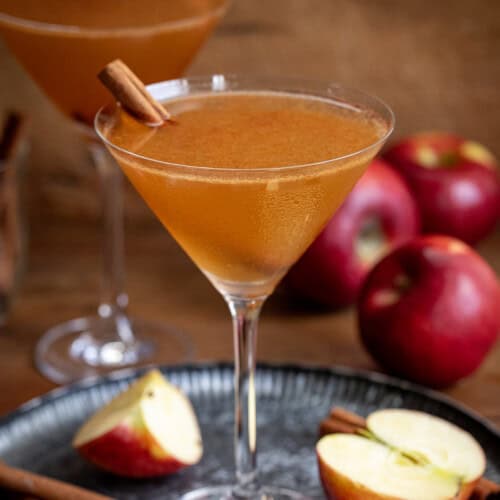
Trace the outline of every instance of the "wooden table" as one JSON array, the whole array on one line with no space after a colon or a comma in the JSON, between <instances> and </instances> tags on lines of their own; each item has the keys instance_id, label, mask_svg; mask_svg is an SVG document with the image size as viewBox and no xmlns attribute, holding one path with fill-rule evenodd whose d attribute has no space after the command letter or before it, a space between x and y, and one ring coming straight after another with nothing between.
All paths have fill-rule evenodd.
<instances>
[{"instance_id":1,"label":"wooden table","mask_svg":"<svg viewBox=\"0 0 500 500\"><path fill-rule=\"evenodd\" d=\"M215 36L208 43L192 68L191 73L238 72L249 74L287 74L332 79L359 86L384 97L394 108L399 121L396 135L433 127L453 130L482 141L500 155L497 102L500 66L491 63L500 52L500 36L497 30L500 2L471 2L467 0L446 0L422 7L420 0L371 2L364 0L237 0ZM25 75L0 44L0 110L13 106L33 113L34 144L30 173L31 242L29 268L6 330L0 333L0 414L11 410L28 399L54 387L37 373L32 364L33 347L44 330L58 322L94 312L97 299L99 262L98 257L99 232L95 216L98 207L92 171L81 167L82 155L66 125ZM223 301L132 193L128 195L129 222L127 230L128 289L134 314L166 321L193 337L200 360L232 359L232 346L229 316ZM279 293L265 305L260 332L259 360L327 365L340 364L369 369L377 368L358 343L353 310L334 313L293 310ZM500 342L478 373L446 392L500 425ZM500 269L500 235L499 231L479 247L499 273Z\"/></svg>"},{"instance_id":2,"label":"wooden table","mask_svg":"<svg viewBox=\"0 0 500 500\"><path fill-rule=\"evenodd\" d=\"M30 266L22 290L15 304L8 329L0 334L0 413L7 412L28 399L50 389L54 386L39 375L33 366L32 358L34 345L43 331L57 322L94 312L98 287L98 227L82 224L52 223L35 228L32 234ZM128 286L133 312L140 316L164 320L191 336L196 345L198 360L229 360L233 357L229 315L223 300L159 224L152 222L139 227L135 225L127 229ZM259 360L324 365L340 364L367 369L378 369L358 343L353 310L326 312L292 309L283 294L277 293L265 306L262 317L259 344ZM500 425L500 342L476 374L446 392ZM500 270L500 231L481 246L482 253Z\"/></svg>"}]
</instances>

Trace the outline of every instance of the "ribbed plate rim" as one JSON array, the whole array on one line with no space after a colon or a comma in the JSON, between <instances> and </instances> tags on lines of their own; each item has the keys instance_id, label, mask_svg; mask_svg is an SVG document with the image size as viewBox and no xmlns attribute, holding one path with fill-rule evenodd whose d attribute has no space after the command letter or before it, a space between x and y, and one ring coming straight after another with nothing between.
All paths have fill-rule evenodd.
<instances>
[{"instance_id":1,"label":"ribbed plate rim","mask_svg":"<svg viewBox=\"0 0 500 500\"><path fill-rule=\"evenodd\" d=\"M500 440L500 429L493 423L468 406L441 392L421 386L415 383L377 372L340 365L330 366L293 363L258 363L258 369L280 372L288 371L354 378L367 382L390 387L398 390L410 392L419 396L433 400L452 408L475 421ZM136 378L153 367L148 367L122 369L103 376L89 378L64 386L53 389L43 395L35 397L0 418L0 428L10 425L13 421L34 411L43 406L77 392L112 383L125 382ZM205 363L191 363L175 365L163 365L155 367L164 372L180 372L229 370L233 369L233 364L228 362L207 362Z\"/></svg>"}]
</instances>

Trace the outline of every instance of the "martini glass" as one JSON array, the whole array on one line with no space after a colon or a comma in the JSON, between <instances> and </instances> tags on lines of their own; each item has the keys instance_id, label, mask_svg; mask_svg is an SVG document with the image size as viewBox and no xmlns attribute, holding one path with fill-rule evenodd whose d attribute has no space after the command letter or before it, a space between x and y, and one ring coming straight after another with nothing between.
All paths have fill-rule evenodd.
<instances>
[{"instance_id":1,"label":"martini glass","mask_svg":"<svg viewBox=\"0 0 500 500\"><path fill-rule=\"evenodd\" d=\"M77 127L88 146L90 161L96 168L101 181L103 212L103 262L101 296L97 315L70 320L48 330L37 344L35 358L39 371L59 384L131 365L181 361L192 356L192 342L172 328L159 323L132 318L127 313L128 297L124 290L123 214L122 207L122 175L94 133L92 123L96 111L109 95L95 76L112 59L121 58L145 81L178 77L182 74L227 8L228 0L176 0L172 2L161 0L123 0L119 2L96 0L74 0L63 2L58 0L0 0L0 34L15 56L45 93Z\"/></svg>"},{"instance_id":2,"label":"martini glass","mask_svg":"<svg viewBox=\"0 0 500 500\"><path fill-rule=\"evenodd\" d=\"M164 104L177 123L153 131L130 117L117 106L103 108L96 117L97 132L128 177L168 230L226 300L232 315L235 359L235 439L236 485L209 487L186 493L183 500L208 499L248 499L271 500L308 498L300 493L281 488L260 485L257 467L257 425L255 379L257 324L262 305L289 268L306 249L350 191L393 129L393 113L384 103L363 93L337 85L284 79L258 79L217 75L208 78L167 81L147 87L155 98ZM289 163L295 157L300 163Z\"/></svg>"}]
</instances>

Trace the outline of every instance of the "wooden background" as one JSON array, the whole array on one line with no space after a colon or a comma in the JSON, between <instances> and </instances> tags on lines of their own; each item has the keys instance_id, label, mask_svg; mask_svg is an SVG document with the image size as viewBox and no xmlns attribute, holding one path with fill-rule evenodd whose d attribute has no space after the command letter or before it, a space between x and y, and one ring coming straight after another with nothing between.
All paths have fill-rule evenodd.
<instances>
[{"instance_id":1,"label":"wooden background","mask_svg":"<svg viewBox=\"0 0 500 500\"><path fill-rule=\"evenodd\" d=\"M484 143L500 156L499 98L500 66L500 0L445 0L429 2L411 0L235 0L229 13L194 63L189 74L230 73L289 75L340 81L379 95L393 107L398 118L395 137L420 130L439 129L454 131ZM87 165L85 153L74 132L46 100L2 45L0 45L0 109L17 108L33 115L33 145L29 168L31 240L29 269L7 329L0 333L0 413L11 409L23 401L52 387L32 367L32 349L41 332L57 322L93 312L97 298L99 230L96 217L99 212L95 174ZM157 223L131 189L127 189L127 213L128 287L133 310L141 315L168 321L194 338L200 359L230 359L232 355L228 315L224 304L205 279ZM266 305L261 329L259 359L324 364L336 363L372 369L377 368L358 345L353 312L327 313L294 310L278 295ZM477 374L447 392L500 424L500 344ZM479 247L498 272L500 268L500 235L499 231Z\"/></svg>"},{"instance_id":2,"label":"wooden background","mask_svg":"<svg viewBox=\"0 0 500 500\"><path fill-rule=\"evenodd\" d=\"M235 0L225 20L196 59L189 74L232 73L296 76L332 80L358 87L380 96L392 106L397 116L396 136L421 130L438 129L454 131L484 143L500 156L500 95L500 2L496 0L442 0L433 2L416 0ZM0 47L0 108L15 107L33 114L34 140L31 179L35 188L34 196L35 214L43 217L47 211L69 216L98 215L93 174L85 165L84 154L74 134L2 45ZM150 216L133 196L128 211L138 216Z\"/></svg>"}]
</instances>

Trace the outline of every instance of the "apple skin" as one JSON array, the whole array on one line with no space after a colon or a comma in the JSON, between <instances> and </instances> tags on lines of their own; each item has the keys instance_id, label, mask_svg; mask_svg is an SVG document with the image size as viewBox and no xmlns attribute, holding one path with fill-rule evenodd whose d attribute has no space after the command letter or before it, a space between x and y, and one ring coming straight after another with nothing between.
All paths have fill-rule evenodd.
<instances>
[{"instance_id":1,"label":"apple skin","mask_svg":"<svg viewBox=\"0 0 500 500\"><path fill-rule=\"evenodd\" d=\"M329 465L322 459L319 453L317 453L318 466L320 478L327 500L401 500L396 497L380 495L361 484L355 482L337 471L333 471Z\"/></svg>"},{"instance_id":2,"label":"apple skin","mask_svg":"<svg viewBox=\"0 0 500 500\"><path fill-rule=\"evenodd\" d=\"M500 214L500 179L496 161L489 151L476 143L448 133L438 132L430 132L412 136L394 145L384 154L384 158L402 174L412 191L420 210L424 232L445 234L456 237L470 244L475 244L491 232L497 224Z\"/></svg>"},{"instance_id":3,"label":"apple skin","mask_svg":"<svg viewBox=\"0 0 500 500\"><path fill-rule=\"evenodd\" d=\"M88 419L79 429L73 439L73 446L83 458L105 470L121 476L141 478L161 476L173 473L181 468L197 463L201 458L203 451L202 440L197 420L189 399L177 388L168 382L158 370L150 370L116 396Z\"/></svg>"},{"instance_id":4,"label":"apple skin","mask_svg":"<svg viewBox=\"0 0 500 500\"><path fill-rule=\"evenodd\" d=\"M172 456L164 455L159 447L155 448L154 438L146 431L142 432L125 423L121 423L106 433L79 447L78 451L84 458L105 470L120 476L139 478L144 478L160 476L171 474L188 465L180 462ZM152 455L151 450L158 449L158 455Z\"/></svg>"},{"instance_id":5,"label":"apple skin","mask_svg":"<svg viewBox=\"0 0 500 500\"><path fill-rule=\"evenodd\" d=\"M367 350L387 371L422 384L438 388L446 387L467 376L476 370L496 341L500 325L500 288L494 272L480 256L463 242L450 237L429 235L419 237L401 246L376 265L367 278L360 295L358 306L358 320L361 339Z\"/></svg>"},{"instance_id":6,"label":"apple skin","mask_svg":"<svg viewBox=\"0 0 500 500\"><path fill-rule=\"evenodd\" d=\"M378 258L390 249L414 237L419 232L420 224L417 206L402 178L396 173L382 160L376 159L370 165L353 190L320 234L297 263L292 267L284 281L285 287L295 295L331 307L341 307L349 305L355 301L362 283L368 272ZM363 225L374 218L378 220L383 234L380 242L366 254L360 255L357 243Z\"/></svg>"}]
</instances>

